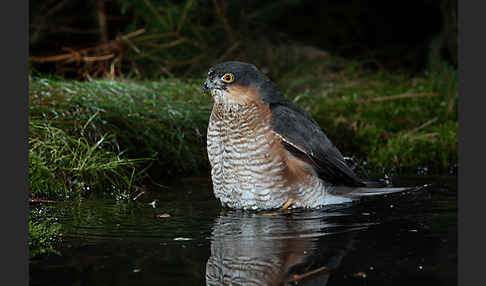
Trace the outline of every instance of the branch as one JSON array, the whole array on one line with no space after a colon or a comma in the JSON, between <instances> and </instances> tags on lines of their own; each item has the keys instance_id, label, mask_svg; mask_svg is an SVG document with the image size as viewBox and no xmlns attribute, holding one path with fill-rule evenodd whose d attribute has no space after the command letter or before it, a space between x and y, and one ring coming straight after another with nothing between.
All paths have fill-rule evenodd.
<instances>
[{"instance_id":1,"label":"branch","mask_svg":"<svg viewBox=\"0 0 486 286\"><path fill-rule=\"evenodd\" d=\"M97 0L96 3L96 10L98 21L98 25L100 36L100 42L103 43L107 43L109 39L108 38L108 30L106 17L105 10L104 0Z\"/></svg>"},{"instance_id":2,"label":"branch","mask_svg":"<svg viewBox=\"0 0 486 286\"><path fill-rule=\"evenodd\" d=\"M421 135L416 136L411 138L410 141L413 141L421 139L425 139L434 138L432 137L440 136L440 133L438 132L431 132L433 133L429 133Z\"/></svg>"},{"instance_id":3,"label":"branch","mask_svg":"<svg viewBox=\"0 0 486 286\"><path fill-rule=\"evenodd\" d=\"M310 271L303 274L296 274L292 275L292 278L288 281L286 282L296 282L300 280L304 279L319 273L324 272L328 273L332 270L325 266L318 268Z\"/></svg>"},{"instance_id":4,"label":"branch","mask_svg":"<svg viewBox=\"0 0 486 286\"><path fill-rule=\"evenodd\" d=\"M219 57L218 61L222 61L227 57L235 50L240 46L240 42L238 41L236 41L233 45L224 52L222 56Z\"/></svg>"},{"instance_id":5,"label":"branch","mask_svg":"<svg viewBox=\"0 0 486 286\"><path fill-rule=\"evenodd\" d=\"M217 0L212 0L216 13L222 22L223 23L223 27L227 33L229 42L232 42L233 37L232 32L232 30L227 17L225 9L226 9L225 2L221 1L221 3L218 3Z\"/></svg>"},{"instance_id":6,"label":"branch","mask_svg":"<svg viewBox=\"0 0 486 286\"><path fill-rule=\"evenodd\" d=\"M145 5L149 8L156 17L161 25L162 23L163 25L163 21L162 18L158 12L150 2L151 1L145 0L144 1Z\"/></svg>"},{"instance_id":7,"label":"branch","mask_svg":"<svg viewBox=\"0 0 486 286\"><path fill-rule=\"evenodd\" d=\"M117 48L122 40L126 41L128 39L144 33L146 29L141 29L122 36L121 36L116 39L105 44L100 45L76 51L72 50L70 53L52 56L44 57L29 56L29 60L33 62L43 63L48 62L56 62L65 60L69 62L72 61L93 61L106 60L115 56L112 53L107 55L99 56L85 56L88 52L96 50L106 50L111 48Z\"/></svg>"},{"instance_id":8,"label":"branch","mask_svg":"<svg viewBox=\"0 0 486 286\"><path fill-rule=\"evenodd\" d=\"M184 8L183 15L182 15L180 20L178 24L177 31L178 34L181 30L186 17L189 9L192 5L193 0L189 0L186 4Z\"/></svg>"},{"instance_id":9,"label":"branch","mask_svg":"<svg viewBox=\"0 0 486 286\"><path fill-rule=\"evenodd\" d=\"M419 126L404 132L403 134L404 136L408 136L430 125L439 119L437 118L439 117L434 117L434 118L426 122Z\"/></svg>"},{"instance_id":10,"label":"branch","mask_svg":"<svg viewBox=\"0 0 486 286\"><path fill-rule=\"evenodd\" d=\"M83 61L88 62L101 61L110 59L116 56L112 53L107 55L102 56L98 56L90 57L87 56L82 59Z\"/></svg>"}]
</instances>

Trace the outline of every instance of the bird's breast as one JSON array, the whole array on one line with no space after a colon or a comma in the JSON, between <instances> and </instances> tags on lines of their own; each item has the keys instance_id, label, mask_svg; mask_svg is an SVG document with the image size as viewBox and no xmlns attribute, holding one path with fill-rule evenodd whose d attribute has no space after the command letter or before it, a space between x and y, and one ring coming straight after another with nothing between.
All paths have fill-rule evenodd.
<instances>
[{"instance_id":1,"label":"bird's breast","mask_svg":"<svg viewBox=\"0 0 486 286\"><path fill-rule=\"evenodd\" d=\"M273 130L271 126L271 113L267 105L254 103L256 104L215 104L209 121L207 140L208 155L212 168L212 178L215 195L226 205L237 208L269 208L269 204L284 204L287 198L289 187L285 178L286 173L285 154L278 135Z\"/></svg>"}]
</instances>

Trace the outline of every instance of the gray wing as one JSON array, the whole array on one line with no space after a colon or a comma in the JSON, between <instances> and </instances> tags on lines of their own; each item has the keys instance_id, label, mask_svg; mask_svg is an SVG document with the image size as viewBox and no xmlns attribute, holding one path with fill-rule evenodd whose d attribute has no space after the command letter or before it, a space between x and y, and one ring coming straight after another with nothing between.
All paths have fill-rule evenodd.
<instances>
[{"instance_id":1,"label":"gray wing","mask_svg":"<svg viewBox=\"0 0 486 286\"><path fill-rule=\"evenodd\" d=\"M275 103L270 103L270 107L272 114L272 128L282 137L285 148L295 156L310 163L315 169L320 178L327 182L337 185L360 186L364 186L367 184L358 177L346 163L343 156L327 137L315 120L312 119L310 115L286 99L285 101Z\"/></svg>"}]
</instances>

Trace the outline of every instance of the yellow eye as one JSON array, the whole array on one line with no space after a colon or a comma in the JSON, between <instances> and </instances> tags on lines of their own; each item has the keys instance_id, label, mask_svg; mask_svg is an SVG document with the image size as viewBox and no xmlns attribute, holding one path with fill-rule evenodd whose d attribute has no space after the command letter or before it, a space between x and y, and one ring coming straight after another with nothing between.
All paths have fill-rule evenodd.
<instances>
[{"instance_id":1,"label":"yellow eye","mask_svg":"<svg viewBox=\"0 0 486 286\"><path fill-rule=\"evenodd\" d=\"M229 83L233 82L234 78L233 74L231 73L227 73L223 75L221 79L223 79L221 80L227 83Z\"/></svg>"}]
</instances>

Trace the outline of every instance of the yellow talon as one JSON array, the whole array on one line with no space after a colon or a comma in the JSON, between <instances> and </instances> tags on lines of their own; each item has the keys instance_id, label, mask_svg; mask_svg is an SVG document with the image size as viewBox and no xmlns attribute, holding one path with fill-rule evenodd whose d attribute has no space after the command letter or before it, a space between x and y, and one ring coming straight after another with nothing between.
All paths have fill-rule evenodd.
<instances>
[{"instance_id":1,"label":"yellow talon","mask_svg":"<svg viewBox=\"0 0 486 286\"><path fill-rule=\"evenodd\" d=\"M280 214L281 211L285 211L291 206L294 201L294 199L293 198L289 198L279 210L277 211L270 212L262 214L262 216L274 216Z\"/></svg>"},{"instance_id":2,"label":"yellow talon","mask_svg":"<svg viewBox=\"0 0 486 286\"><path fill-rule=\"evenodd\" d=\"M288 209L292 204L294 201L294 199L293 198L289 198L279 210L281 211L284 210Z\"/></svg>"}]
</instances>

